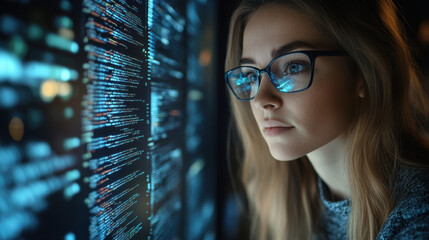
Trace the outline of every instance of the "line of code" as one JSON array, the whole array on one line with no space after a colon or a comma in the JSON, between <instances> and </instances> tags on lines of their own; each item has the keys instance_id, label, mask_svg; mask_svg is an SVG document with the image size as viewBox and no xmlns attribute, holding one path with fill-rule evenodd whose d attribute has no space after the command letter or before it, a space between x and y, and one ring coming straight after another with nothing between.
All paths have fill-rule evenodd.
<instances>
[{"instance_id":1,"label":"line of code","mask_svg":"<svg viewBox=\"0 0 429 240\"><path fill-rule=\"evenodd\" d=\"M86 145L86 151L84 155L85 165L89 171L86 179L91 190L86 201L89 208L90 216L89 234L91 239L129 239L134 238L143 239L149 233L149 175L150 171L148 162L150 157L147 148L147 140L150 128L148 115L150 101L146 64L146 44L147 40L145 14L147 7L144 1L139 0L129 1L119 0L113 1L91 0L84 0L82 11L86 17L85 27L86 32L84 49L87 57L83 81L86 87L86 93L83 99L82 140Z\"/></svg>"}]
</instances>

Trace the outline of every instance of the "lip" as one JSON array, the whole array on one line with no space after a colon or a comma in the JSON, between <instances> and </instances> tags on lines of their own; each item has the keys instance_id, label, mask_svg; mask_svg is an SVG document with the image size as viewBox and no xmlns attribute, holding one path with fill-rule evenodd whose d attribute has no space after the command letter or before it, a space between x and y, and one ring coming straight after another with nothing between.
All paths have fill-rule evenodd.
<instances>
[{"instance_id":1,"label":"lip","mask_svg":"<svg viewBox=\"0 0 429 240\"><path fill-rule=\"evenodd\" d=\"M276 120L272 119L267 119L262 122L262 126L264 129L267 128L281 127L285 127L288 128L293 127L293 125Z\"/></svg>"},{"instance_id":2,"label":"lip","mask_svg":"<svg viewBox=\"0 0 429 240\"><path fill-rule=\"evenodd\" d=\"M264 121L263 121L262 125L264 134L267 136L276 136L287 133L288 132L294 128L294 126L290 124L275 120L269 119Z\"/></svg>"}]
</instances>

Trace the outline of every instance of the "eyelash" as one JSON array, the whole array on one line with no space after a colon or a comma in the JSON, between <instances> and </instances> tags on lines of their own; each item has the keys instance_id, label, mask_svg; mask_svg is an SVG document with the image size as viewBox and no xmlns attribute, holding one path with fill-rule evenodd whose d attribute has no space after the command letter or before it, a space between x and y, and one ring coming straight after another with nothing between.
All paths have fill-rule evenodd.
<instances>
[{"instance_id":1,"label":"eyelash","mask_svg":"<svg viewBox=\"0 0 429 240\"><path fill-rule=\"evenodd\" d=\"M296 64L300 65L304 67L304 70L303 71L307 70L308 71L310 64L309 62L305 61L293 60L295 61L291 61L285 64L285 66L282 70L282 73L284 73L289 67L290 66L294 64ZM301 70L300 72L302 72Z\"/></svg>"}]
</instances>

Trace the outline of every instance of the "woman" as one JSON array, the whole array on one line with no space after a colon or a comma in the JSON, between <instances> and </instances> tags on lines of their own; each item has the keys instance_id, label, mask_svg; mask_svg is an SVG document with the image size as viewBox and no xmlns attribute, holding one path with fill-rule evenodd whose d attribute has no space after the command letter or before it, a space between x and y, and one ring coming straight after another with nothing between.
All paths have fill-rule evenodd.
<instances>
[{"instance_id":1,"label":"woman","mask_svg":"<svg viewBox=\"0 0 429 240\"><path fill-rule=\"evenodd\" d=\"M389 0L350 0L346 1L322 0L244 0L235 11L231 20L227 54L225 79L230 90L233 120L239 141L232 147L241 146L242 160L241 177L249 200L252 217L252 236L256 239L429 239L429 144L418 121L428 113L427 101L416 75L414 64L397 17L395 5Z\"/></svg>"}]
</instances>

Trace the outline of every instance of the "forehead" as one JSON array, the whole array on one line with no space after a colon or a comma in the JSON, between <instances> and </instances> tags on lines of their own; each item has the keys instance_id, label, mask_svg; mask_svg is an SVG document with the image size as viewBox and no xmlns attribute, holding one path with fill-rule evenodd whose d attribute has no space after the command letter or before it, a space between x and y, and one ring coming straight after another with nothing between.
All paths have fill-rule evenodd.
<instances>
[{"instance_id":1,"label":"forehead","mask_svg":"<svg viewBox=\"0 0 429 240\"><path fill-rule=\"evenodd\" d=\"M313 19L301 12L285 5L277 4L269 4L261 7L254 12L250 17L243 33L243 50L242 57L255 59L255 63L269 61L273 57L271 53L276 49L288 44L296 41L305 42L315 46L320 49L332 49L334 46L333 42L317 23L315 23Z\"/></svg>"}]
</instances>

